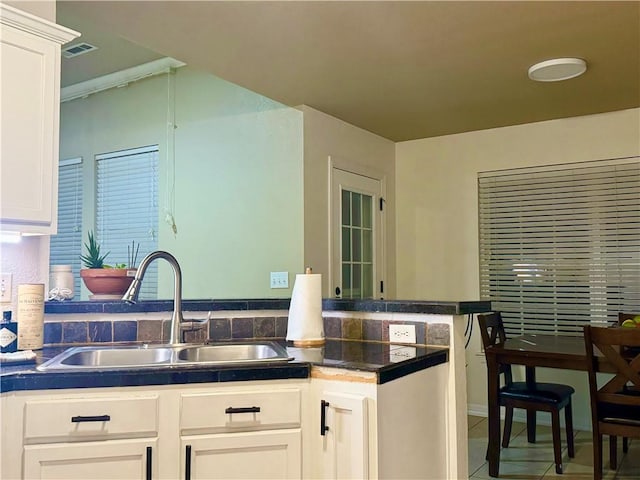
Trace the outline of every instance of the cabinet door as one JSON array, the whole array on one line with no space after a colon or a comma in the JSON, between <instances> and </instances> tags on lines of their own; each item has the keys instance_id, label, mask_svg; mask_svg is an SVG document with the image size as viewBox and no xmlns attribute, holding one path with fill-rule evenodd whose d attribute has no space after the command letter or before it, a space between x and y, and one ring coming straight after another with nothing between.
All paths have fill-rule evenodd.
<instances>
[{"instance_id":1,"label":"cabinet door","mask_svg":"<svg viewBox=\"0 0 640 480\"><path fill-rule=\"evenodd\" d=\"M77 33L0 3L0 60L1 64L0 97L1 124L0 131L0 157L2 169L0 177L0 219L3 229L31 233L55 234L57 221L59 106L60 46L76 37Z\"/></svg>"},{"instance_id":2,"label":"cabinet door","mask_svg":"<svg viewBox=\"0 0 640 480\"><path fill-rule=\"evenodd\" d=\"M321 478L330 479L361 479L368 478L368 448L367 409L366 397L358 395L325 391L321 392L321 411L320 430L317 434L322 434L322 458L320 465L322 472Z\"/></svg>"},{"instance_id":3,"label":"cabinet door","mask_svg":"<svg viewBox=\"0 0 640 480\"><path fill-rule=\"evenodd\" d=\"M301 479L301 429L287 430L259 431L182 437L182 446L183 458L180 471L185 472L184 478L188 480L221 479L227 480L240 479Z\"/></svg>"},{"instance_id":4,"label":"cabinet door","mask_svg":"<svg viewBox=\"0 0 640 480\"><path fill-rule=\"evenodd\" d=\"M135 439L137 440L116 440L101 442L90 442L55 444L39 445L26 445L24 451L24 479L32 479L85 480L89 479L106 480L132 480L136 479L149 480L157 477L157 454L157 440Z\"/></svg>"}]
</instances>

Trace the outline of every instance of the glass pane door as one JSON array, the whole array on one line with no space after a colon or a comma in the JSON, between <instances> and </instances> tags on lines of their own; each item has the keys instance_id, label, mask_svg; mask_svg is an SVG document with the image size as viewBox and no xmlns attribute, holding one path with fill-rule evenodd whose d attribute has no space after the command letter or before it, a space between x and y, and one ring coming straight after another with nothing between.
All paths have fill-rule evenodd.
<instances>
[{"instance_id":1,"label":"glass pane door","mask_svg":"<svg viewBox=\"0 0 640 480\"><path fill-rule=\"evenodd\" d=\"M373 261L373 196L350 191L345 189L342 193L342 213L341 217L342 253L341 265L342 285L342 298L373 298L374 294Z\"/></svg>"},{"instance_id":2,"label":"glass pane door","mask_svg":"<svg viewBox=\"0 0 640 480\"><path fill-rule=\"evenodd\" d=\"M382 298L383 246L382 236L383 216L378 206L382 193L382 181L377 179L342 170L334 167L332 171L332 263L331 279L333 293L336 298Z\"/></svg>"}]
</instances>

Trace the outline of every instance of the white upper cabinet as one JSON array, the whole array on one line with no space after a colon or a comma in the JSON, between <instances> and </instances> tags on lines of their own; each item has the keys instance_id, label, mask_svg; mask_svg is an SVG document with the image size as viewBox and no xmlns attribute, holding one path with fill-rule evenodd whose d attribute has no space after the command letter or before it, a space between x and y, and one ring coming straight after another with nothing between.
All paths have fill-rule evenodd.
<instances>
[{"instance_id":1,"label":"white upper cabinet","mask_svg":"<svg viewBox=\"0 0 640 480\"><path fill-rule=\"evenodd\" d=\"M55 234L57 229L57 201L60 71L60 46L76 37L78 33L17 9L0 3L0 59L1 85L0 110L0 226L2 230L35 234Z\"/></svg>"}]
</instances>

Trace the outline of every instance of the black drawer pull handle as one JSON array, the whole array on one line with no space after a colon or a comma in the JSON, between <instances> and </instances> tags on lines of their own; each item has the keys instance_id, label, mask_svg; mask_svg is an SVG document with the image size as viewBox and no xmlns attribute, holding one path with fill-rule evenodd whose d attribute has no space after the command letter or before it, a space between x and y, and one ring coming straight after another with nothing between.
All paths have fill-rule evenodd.
<instances>
[{"instance_id":1,"label":"black drawer pull handle","mask_svg":"<svg viewBox=\"0 0 640 480\"><path fill-rule=\"evenodd\" d=\"M258 413L262 410L260 409L262 408L253 406L254 407L230 407L226 408L225 412L226 414L243 413Z\"/></svg>"},{"instance_id":2,"label":"black drawer pull handle","mask_svg":"<svg viewBox=\"0 0 640 480\"><path fill-rule=\"evenodd\" d=\"M320 429L320 433L323 437L328 430L329 432L329 428L326 424L326 408L328 408L330 404L326 401L325 400L321 400L321 408Z\"/></svg>"},{"instance_id":3,"label":"black drawer pull handle","mask_svg":"<svg viewBox=\"0 0 640 480\"><path fill-rule=\"evenodd\" d=\"M99 415L97 416L75 416L71 418L71 422L75 423L90 422L105 422L110 421L110 415Z\"/></svg>"},{"instance_id":4,"label":"black drawer pull handle","mask_svg":"<svg viewBox=\"0 0 640 480\"><path fill-rule=\"evenodd\" d=\"M152 447L146 447L146 480L152 480Z\"/></svg>"},{"instance_id":5,"label":"black drawer pull handle","mask_svg":"<svg viewBox=\"0 0 640 480\"><path fill-rule=\"evenodd\" d=\"M185 480L191 480L191 452L192 448L191 445L186 445L185 454Z\"/></svg>"}]
</instances>

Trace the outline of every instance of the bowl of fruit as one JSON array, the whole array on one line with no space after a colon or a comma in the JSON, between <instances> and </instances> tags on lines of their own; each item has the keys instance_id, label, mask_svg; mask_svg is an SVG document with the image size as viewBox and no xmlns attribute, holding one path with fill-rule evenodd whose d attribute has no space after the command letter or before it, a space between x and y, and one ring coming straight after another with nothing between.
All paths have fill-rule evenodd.
<instances>
[{"instance_id":1,"label":"bowl of fruit","mask_svg":"<svg viewBox=\"0 0 640 480\"><path fill-rule=\"evenodd\" d=\"M640 315L635 315L635 316L631 318L625 319L621 325L622 327L631 328L640 328Z\"/></svg>"}]
</instances>

